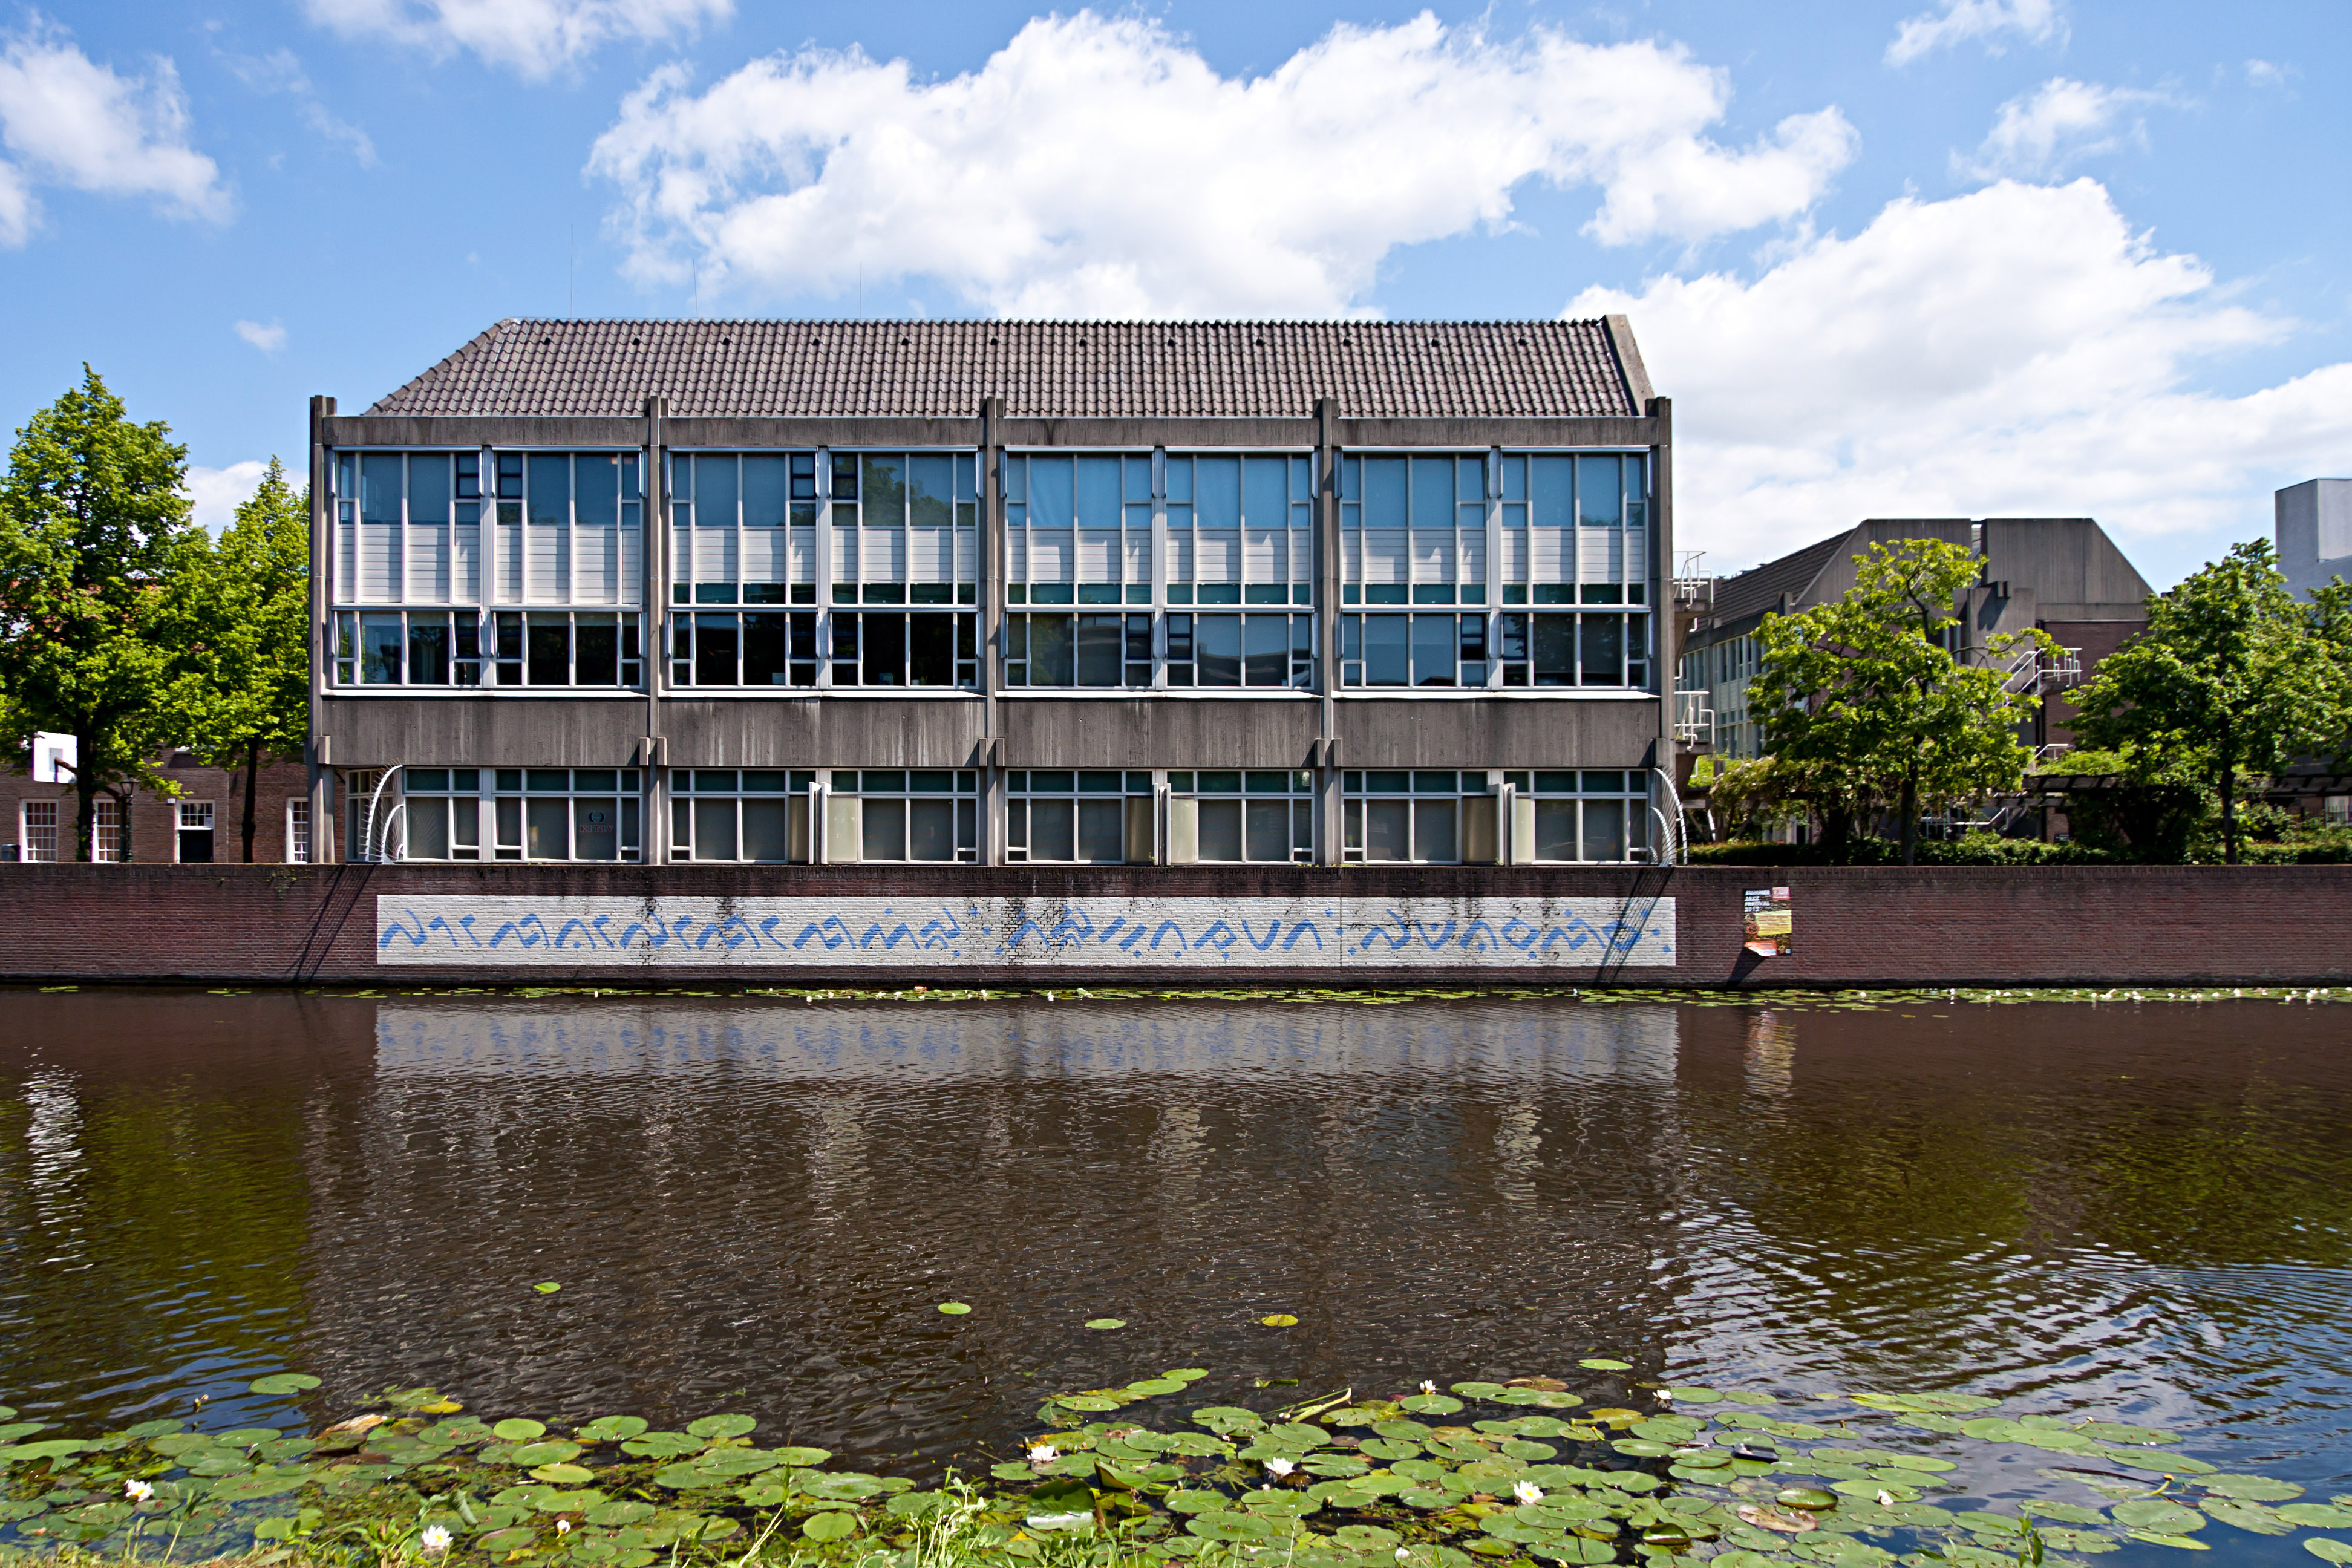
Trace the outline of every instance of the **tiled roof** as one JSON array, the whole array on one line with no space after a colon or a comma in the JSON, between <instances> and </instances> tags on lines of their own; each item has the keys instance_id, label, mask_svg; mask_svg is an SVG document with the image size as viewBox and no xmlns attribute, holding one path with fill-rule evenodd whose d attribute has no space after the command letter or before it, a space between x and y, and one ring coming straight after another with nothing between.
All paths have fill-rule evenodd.
<instances>
[{"instance_id":1,"label":"tiled roof","mask_svg":"<svg viewBox=\"0 0 2352 1568\"><path fill-rule=\"evenodd\" d=\"M1648 390L1637 352L1622 369L1603 321L1496 322L1098 322L963 321L505 321L368 409L378 416L626 416L641 413L646 395L665 395L673 417L976 417L983 396L1002 396L1013 417L1311 417L1318 397L1335 397L1344 418L1561 417L1639 416L1631 386Z\"/></svg>"},{"instance_id":2,"label":"tiled roof","mask_svg":"<svg viewBox=\"0 0 2352 1568\"><path fill-rule=\"evenodd\" d=\"M1788 595L1792 607L1801 607L1806 589L1817 579L1824 566L1848 543L1853 531L1848 530L1717 584L1709 618L1716 626L1725 626L1768 610L1778 610L1782 594Z\"/></svg>"}]
</instances>

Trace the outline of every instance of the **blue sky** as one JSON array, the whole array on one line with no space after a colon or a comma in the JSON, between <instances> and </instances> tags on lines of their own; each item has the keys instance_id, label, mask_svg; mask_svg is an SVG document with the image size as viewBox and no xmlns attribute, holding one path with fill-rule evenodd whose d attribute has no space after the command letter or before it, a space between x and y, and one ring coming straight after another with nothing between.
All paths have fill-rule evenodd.
<instances>
[{"instance_id":1,"label":"blue sky","mask_svg":"<svg viewBox=\"0 0 2352 1568\"><path fill-rule=\"evenodd\" d=\"M326 391L355 411L502 316L575 313L1530 317L1626 310L1677 413L1682 540L1730 571L1869 516L2097 515L2158 583L2267 528L2274 486L2352 469L2352 110L2341 90L2352 10L2333 0L2257 6L2042 0L1455 6L1188 4L1064 14L999 3L767 5L755 0L86 0L69 10L0 9L0 405L11 427L94 363L142 416L165 418L191 445L200 510L215 522L273 451L299 462L306 396Z\"/></svg>"}]
</instances>

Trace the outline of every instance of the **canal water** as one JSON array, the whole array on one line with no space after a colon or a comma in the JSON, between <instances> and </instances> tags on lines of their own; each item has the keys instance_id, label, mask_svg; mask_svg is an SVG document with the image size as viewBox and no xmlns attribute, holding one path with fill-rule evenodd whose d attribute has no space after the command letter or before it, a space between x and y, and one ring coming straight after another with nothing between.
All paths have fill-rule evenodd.
<instances>
[{"instance_id":1,"label":"canal water","mask_svg":"<svg viewBox=\"0 0 2352 1568\"><path fill-rule=\"evenodd\" d=\"M1787 1392L1961 1389L2190 1431L2189 1452L2334 1493L2352 1489L2352 1058L2342 1008L2252 1001L2215 1004L1433 1001L1382 1005L1186 1001L824 1005L715 997L394 997L140 993L7 994L0 1048L0 1404L76 1428L187 1414L205 1396L204 1425L332 1419L384 1387L431 1384L488 1416L756 1413L769 1439L824 1446L862 1468L915 1474L1009 1448L1047 1393L1205 1366L1202 1402L1276 1405L1307 1394L1556 1373L1584 1356L1622 1357L1643 1377L1728 1381ZM291 1368L325 1380L299 1411L245 1392L254 1377Z\"/></svg>"}]
</instances>

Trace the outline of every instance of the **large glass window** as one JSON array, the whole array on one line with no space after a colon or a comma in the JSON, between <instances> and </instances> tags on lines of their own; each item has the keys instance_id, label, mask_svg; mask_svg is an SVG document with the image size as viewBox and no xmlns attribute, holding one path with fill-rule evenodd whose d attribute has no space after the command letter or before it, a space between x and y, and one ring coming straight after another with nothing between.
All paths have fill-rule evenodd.
<instances>
[{"instance_id":1,"label":"large glass window","mask_svg":"<svg viewBox=\"0 0 2352 1568\"><path fill-rule=\"evenodd\" d=\"M389 847L412 860L541 860L634 862L641 859L639 771L631 769L455 769L410 767L402 769L399 829L384 835Z\"/></svg>"},{"instance_id":2,"label":"large glass window","mask_svg":"<svg viewBox=\"0 0 2352 1568\"><path fill-rule=\"evenodd\" d=\"M339 687L397 686L475 688L478 686L640 688L644 679L640 636L642 617L635 614L584 611L478 611L467 608L452 611L343 611L336 613L333 681Z\"/></svg>"},{"instance_id":3,"label":"large glass window","mask_svg":"<svg viewBox=\"0 0 2352 1568\"><path fill-rule=\"evenodd\" d=\"M1644 604L1648 574L1649 466L1646 453L1507 454L1498 458L1501 604Z\"/></svg>"},{"instance_id":4,"label":"large glass window","mask_svg":"<svg viewBox=\"0 0 2352 1568\"><path fill-rule=\"evenodd\" d=\"M1497 655L1504 686L1647 688L1652 616L1647 614L1586 613L1581 615L1510 612L1497 616Z\"/></svg>"},{"instance_id":5,"label":"large glass window","mask_svg":"<svg viewBox=\"0 0 2352 1568\"><path fill-rule=\"evenodd\" d=\"M1103 864L1149 863L1156 858L1154 784L1152 773L1108 770L1013 770L1006 774L1007 803L1006 858L1011 861Z\"/></svg>"},{"instance_id":6,"label":"large glass window","mask_svg":"<svg viewBox=\"0 0 2352 1568\"><path fill-rule=\"evenodd\" d=\"M1648 857L1648 776L1639 770L1509 772L1503 776L1521 795L1522 837L1531 834L1531 855L1538 861L1620 862Z\"/></svg>"},{"instance_id":7,"label":"large glass window","mask_svg":"<svg viewBox=\"0 0 2352 1568\"><path fill-rule=\"evenodd\" d=\"M1348 861L1444 864L1497 860L1498 805L1496 789L1486 772L1445 770L1348 770L1342 775L1344 826L1341 858Z\"/></svg>"},{"instance_id":8,"label":"large glass window","mask_svg":"<svg viewBox=\"0 0 2352 1568\"><path fill-rule=\"evenodd\" d=\"M971 770L835 770L820 776L824 782L822 859L830 862L973 862L979 855L978 773Z\"/></svg>"},{"instance_id":9,"label":"large glass window","mask_svg":"<svg viewBox=\"0 0 2352 1568\"><path fill-rule=\"evenodd\" d=\"M1170 771L1171 859L1176 862L1311 863L1314 857L1313 773L1305 771L1243 770Z\"/></svg>"},{"instance_id":10,"label":"large glass window","mask_svg":"<svg viewBox=\"0 0 2352 1568\"><path fill-rule=\"evenodd\" d=\"M1349 455L1341 458L1341 597L1343 605L1483 605L1488 602L1486 548L1488 458L1484 455Z\"/></svg>"},{"instance_id":11,"label":"large glass window","mask_svg":"<svg viewBox=\"0 0 2352 1568\"><path fill-rule=\"evenodd\" d=\"M677 770L671 772L671 858L682 862L809 863L813 858L812 801L817 773L803 770Z\"/></svg>"},{"instance_id":12,"label":"large glass window","mask_svg":"<svg viewBox=\"0 0 2352 1568\"><path fill-rule=\"evenodd\" d=\"M1438 688L1486 686L1488 668L1487 630L1489 617L1483 614L1344 614L1339 625L1342 684L1348 686Z\"/></svg>"},{"instance_id":13,"label":"large glass window","mask_svg":"<svg viewBox=\"0 0 2352 1568\"><path fill-rule=\"evenodd\" d=\"M334 498L333 601L351 605L536 604L625 605L639 602L641 561L641 464L636 452L491 453L487 474L481 451L449 452L338 452L331 471Z\"/></svg>"}]
</instances>

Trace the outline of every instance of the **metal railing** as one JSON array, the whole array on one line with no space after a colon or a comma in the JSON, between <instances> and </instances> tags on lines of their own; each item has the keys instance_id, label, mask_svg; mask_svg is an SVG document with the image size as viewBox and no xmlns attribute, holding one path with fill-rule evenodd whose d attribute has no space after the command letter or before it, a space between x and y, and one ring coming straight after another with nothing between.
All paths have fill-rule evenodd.
<instances>
[{"instance_id":1,"label":"metal railing","mask_svg":"<svg viewBox=\"0 0 2352 1568\"><path fill-rule=\"evenodd\" d=\"M1712 609L1716 579L1704 573L1701 567L1706 552L1683 552L1678 554L1673 586L1675 605L1678 609L1703 613Z\"/></svg>"},{"instance_id":2,"label":"metal railing","mask_svg":"<svg viewBox=\"0 0 2352 1568\"><path fill-rule=\"evenodd\" d=\"M1714 744L1715 710L1705 703L1711 693L1704 690L1677 689L1675 693L1675 739L1681 744Z\"/></svg>"}]
</instances>

